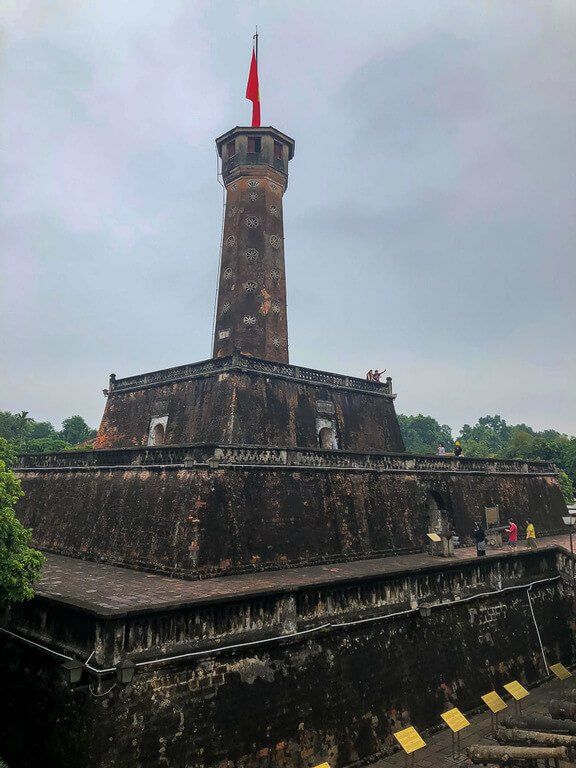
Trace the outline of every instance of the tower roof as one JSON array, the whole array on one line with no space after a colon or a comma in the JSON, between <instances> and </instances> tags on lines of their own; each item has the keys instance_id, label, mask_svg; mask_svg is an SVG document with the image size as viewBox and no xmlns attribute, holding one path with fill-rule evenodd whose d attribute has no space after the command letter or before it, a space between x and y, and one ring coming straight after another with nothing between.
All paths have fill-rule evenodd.
<instances>
[{"instance_id":1,"label":"tower roof","mask_svg":"<svg viewBox=\"0 0 576 768\"><path fill-rule=\"evenodd\" d=\"M271 126L251 127L237 126L215 139L220 156L222 156L222 149L225 144L240 135L259 135L257 136L269 135L287 144L289 153L288 160L292 159L294 155L295 141L291 138L277 129Z\"/></svg>"}]
</instances>

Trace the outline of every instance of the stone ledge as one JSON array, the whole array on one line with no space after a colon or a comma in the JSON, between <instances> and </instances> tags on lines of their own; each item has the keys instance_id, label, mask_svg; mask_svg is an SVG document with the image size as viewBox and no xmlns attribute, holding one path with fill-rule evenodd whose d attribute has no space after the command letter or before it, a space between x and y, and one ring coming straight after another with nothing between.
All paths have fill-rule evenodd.
<instances>
[{"instance_id":1,"label":"stone ledge","mask_svg":"<svg viewBox=\"0 0 576 768\"><path fill-rule=\"evenodd\" d=\"M107 449L88 451L70 451L47 454L21 454L15 471L51 469L127 469L208 468L212 470L239 467L303 470L333 469L339 471L361 471L396 472L413 474L424 473L507 474L556 476L557 468L550 462L487 459L449 456L425 456L389 453L365 453L297 448L255 446L220 446L213 444Z\"/></svg>"},{"instance_id":2,"label":"stone ledge","mask_svg":"<svg viewBox=\"0 0 576 768\"><path fill-rule=\"evenodd\" d=\"M312 589L337 588L407 575L447 573L472 567L476 569L489 568L495 563L516 560L521 562L536 561L555 552L569 558L569 552L555 540L535 550L494 551L479 560L471 548L460 552L458 557L446 559L431 556L424 553L306 566L284 570L222 576L204 580L189 581L53 554L48 554L37 592L40 599L67 605L101 618L117 618L178 610L184 607L198 607L285 594L294 594Z\"/></svg>"},{"instance_id":3,"label":"stone ledge","mask_svg":"<svg viewBox=\"0 0 576 768\"><path fill-rule=\"evenodd\" d=\"M158 371L117 379L113 373L110 378L108 396L166 384L233 371L288 379L325 387L355 391L391 398L395 398L392 389L392 381L389 377L383 382L374 382L359 378L266 360L258 359L238 353L227 357L216 358Z\"/></svg>"}]
</instances>

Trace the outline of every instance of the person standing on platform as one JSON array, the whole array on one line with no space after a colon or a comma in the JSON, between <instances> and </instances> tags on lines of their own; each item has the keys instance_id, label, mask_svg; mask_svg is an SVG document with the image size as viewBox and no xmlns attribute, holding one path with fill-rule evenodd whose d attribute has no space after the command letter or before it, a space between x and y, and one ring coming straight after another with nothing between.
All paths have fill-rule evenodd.
<instances>
[{"instance_id":1,"label":"person standing on platform","mask_svg":"<svg viewBox=\"0 0 576 768\"><path fill-rule=\"evenodd\" d=\"M366 376L366 380L371 381L373 380L373 372L371 368L367 373Z\"/></svg>"},{"instance_id":2,"label":"person standing on platform","mask_svg":"<svg viewBox=\"0 0 576 768\"><path fill-rule=\"evenodd\" d=\"M508 534L508 546L515 549L517 545L518 537L518 530L517 526L512 519L509 519L509 527L505 530Z\"/></svg>"},{"instance_id":3,"label":"person standing on platform","mask_svg":"<svg viewBox=\"0 0 576 768\"><path fill-rule=\"evenodd\" d=\"M462 448L461 444L459 440L457 440L454 445L454 454L457 458L458 457L462 455Z\"/></svg>"},{"instance_id":4,"label":"person standing on platform","mask_svg":"<svg viewBox=\"0 0 576 768\"><path fill-rule=\"evenodd\" d=\"M440 443L438 447L437 454L439 456L444 456L446 453L445 447L443 443Z\"/></svg>"},{"instance_id":5,"label":"person standing on platform","mask_svg":"<svg viewBox=\"0 0 576 768\"><path fill-rule=\"evenodd\" d=\"M474 536L476 541L477 555L479 557L486 555L486 545L485 532L482 526L476 523L475 527Z\"/></svg>"},{"instance_id":6,"label":"person standing on platform","mask_svg":"<svg viewBox=\"0 0 576 768\"><path fill-rule=\"evenodd\" d=\"M536 535L534 526L531 520L527 519L526 521L526 546L529 548L537 548L536 539Z\"/></svg>"}]
</instances>

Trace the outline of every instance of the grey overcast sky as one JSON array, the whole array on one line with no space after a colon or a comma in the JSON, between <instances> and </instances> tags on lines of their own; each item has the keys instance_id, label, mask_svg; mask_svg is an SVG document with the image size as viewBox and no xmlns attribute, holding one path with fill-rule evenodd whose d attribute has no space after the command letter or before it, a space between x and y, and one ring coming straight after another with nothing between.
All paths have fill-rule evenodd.
<instances>
[{"instance_id":1,"label":"grey overcast sky","mask_svg":"<svg viewBox=\"0 0 576 768\"><path fill-rule=\"evenodd\" d=\"M262 119L297 140L284 208L291 362L358 376L380 365L393 377L399 413L427 413L455 428L492 412L510 421L576 434L576 236L576 3L572 0L265 0L161 0L0 0L2 35L0 57L1 234L0 345L0 410L28 410L35 419L55 422L79 412L94 426L100 421L109 372L122 376L209 358L221 219L222 191L217 181L214 138L235 125L250 124L250 104L244 98L253 30L259 24Z\"/></svg>"}]
</instances>

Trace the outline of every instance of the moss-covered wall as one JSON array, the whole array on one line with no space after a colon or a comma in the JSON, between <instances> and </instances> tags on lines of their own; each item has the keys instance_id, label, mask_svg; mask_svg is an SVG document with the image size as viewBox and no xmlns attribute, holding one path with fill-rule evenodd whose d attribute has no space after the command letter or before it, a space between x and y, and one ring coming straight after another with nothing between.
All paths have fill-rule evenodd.
<instances>
[{"instance_id":1,"label":"moss-covered wall","mask_svg":"<svg viewBox=\"0 0 576 768\"><path fill-rule=\"evenodd\" d=\"M404 451L404 446L392 400L383 394L331 387L296 379L271 377L260 373L233 371L129 390L111 391L95 444L98 449L143 445L147 443L151 417L168 416L165 439L167 445L215 442L224 445L261 445L318 448L317 417L325 416L326 406L330 411L329 417L334 419L339 449L359 451Z\"/></svg>"},{"instance_id":2,"label":"moss-covered wall","mask_svg":"<svg viewBox=\"0 0 576 768\"><path fill-rule=\"evenodd\" d=\"M25 493L16 510L24 523L34 529L34 541L39 547L64 554L192 576L392 553L423 546L428 529L432 490L447 509L457 534L465 541L471 538L474 522L483 520L485 506L499 505L502 520L533 518L538 535L561 528L565 506L555 477L546 475L449 472L383 472L329 468L228 467L215 470L178 466L51 469L18 471Z\"/></svg>"},{"instance_id":3,"label":"moss-covered wall","mask_svg":"<svg viewBox=\"0 0 576 768\"><path fill-rule=\"evenodd\" d=\"M200 625L186 616L187 608L120 618L87 619L86 647L77 653L85 659L97 637L109 650L95 664L110 665L126 654L136 661L199 647L236 644L330 622L332 628L294 638L215 653L199 658L140 668L129 686L114 686L114 675L98 681L86 676L74 691L64 686L56 659L0 635L3 715L0 719L0 755L19 768L48 765L52 768L150 768L157 765L166 768L300 768L326 761L339 768L362 758L373 758L393 745L392 731L410 723L422 729L440 724L440 713L452 705L465 710L479 706L481 695L515 678L527 685L547 677L527 596L527 584L541 580L529 592L548 661L574 662L574 590L557 576L569 567L565 555L549 550L487 559L367 579L361 583L312 587L294 595L279 593L266 596L266 611L254 610L260 599L248 599L200 609L207 639L194 635ZM48 602L20 607L14 629L53 644L44 632L54 624ZM451 600L451 604L434 608L427 619L417 612L365 623L333 626L408 609L412 599ZM291 600L293 629L278 626L279 604ZM61 604L56 619L63 627L58 646L67 649ZM78 609L70 607L71 627L77 626ZM78 630L71 629L70 644L78 649ZM461 599L489 591L496 594L465 601ZM501 593L495 590L512 585L519 588Z\"/></svg>"}]
</instances>

